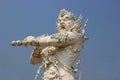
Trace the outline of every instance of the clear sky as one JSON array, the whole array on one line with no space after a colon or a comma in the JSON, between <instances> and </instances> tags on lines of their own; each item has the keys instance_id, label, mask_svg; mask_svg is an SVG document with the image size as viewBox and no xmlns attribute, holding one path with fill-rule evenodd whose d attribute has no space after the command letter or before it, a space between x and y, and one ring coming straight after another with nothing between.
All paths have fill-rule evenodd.
<instances>
[{"instance_id":1,"label":"clear sky","mask_svg":"<svg viewBox=\"0 0 120 80\"><path fill-rule=\"evenodd\" d=\"M89 40L85 42L83 51L82 51L80 56L81 60L81 65L80 65L82 73L82 80L120 80L120 27L120 0L0 0L0 80L33 80L35 74L38 67L38 65L32 66L34 65L29 64L29 58L32 51L33 47L30 47L26 48L22 46L23 47L14 47L10 45L11 41L16 40L21 40L30 35L37 36L39 36L45 33L52 34L56 32L57 32L56 27L56 21L59 11L64 8L72 12L78 17L81 13L83 16L83 25L87 17L89 20L86 34L88 38L89 36Z\"/></svg>"}]
</instances>

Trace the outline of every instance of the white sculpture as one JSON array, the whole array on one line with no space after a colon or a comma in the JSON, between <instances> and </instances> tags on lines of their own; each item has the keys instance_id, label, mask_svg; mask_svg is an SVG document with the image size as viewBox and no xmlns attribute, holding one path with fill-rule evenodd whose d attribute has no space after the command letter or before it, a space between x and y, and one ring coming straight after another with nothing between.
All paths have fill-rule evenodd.
<instances>
[{"instance_id":1,"label":"white sculpture","mask_svg":"<svg viewBox=\"0 0 120 80\"><path fill-rule=\"evenodd\" d=\"M75 79L72 74L78 71L78 67L79 61L76 66L76 67L73 68L72 66L75 61L79 55L81 50L83 49L83 44L86 39L87 39L85 35L86 23L87 25L88 20L86 20L86 22L84 26L82 26L82 16L81 16L78 18L77 18L72 14L74 13L69 12L64 9L60 11L57 21L57 25L58 33L53 34L48 36L49 35L44 35L37 37L29 36L24 39L25 40L19 41L21 40L16 41L12 41L11 45L12 44L14 46L22 46L20 45L29 46L34 46L34 49L30 57L30 63L34 65L39 63L41 64L39 68L35 77L35 80L36 80L37 77L41 69L44 68L45 70L45 72L43 74L42 80L75 80Z\"/></svg>"}]
</instances>

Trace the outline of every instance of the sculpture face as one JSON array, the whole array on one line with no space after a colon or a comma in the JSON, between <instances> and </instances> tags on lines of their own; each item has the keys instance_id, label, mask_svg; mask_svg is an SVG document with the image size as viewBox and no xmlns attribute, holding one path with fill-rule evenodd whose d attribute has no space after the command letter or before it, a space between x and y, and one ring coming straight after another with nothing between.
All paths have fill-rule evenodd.
<instances>
[{"instance_id":1,"label":"sculpture face","mask_svg":"<svg viewBox=\"0 0 120 80\"><path fill-rule=\"evenodd\" d=\"M76 18L72 13L67 11L64 9L62 10L61 10L57 20L57 25L58 31L61 31L59 32L64 31L70 31L72 28L76 19Z\"/></svg>"}]
</instances>

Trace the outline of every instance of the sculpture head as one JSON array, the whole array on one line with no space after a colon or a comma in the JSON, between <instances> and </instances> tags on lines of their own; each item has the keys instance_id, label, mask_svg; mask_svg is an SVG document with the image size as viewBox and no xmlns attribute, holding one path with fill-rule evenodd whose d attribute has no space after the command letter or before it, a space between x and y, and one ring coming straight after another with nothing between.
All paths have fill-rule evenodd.
<instances>
[{"instance_id":1,"label":"sculpture head","mask_svg":"<svg viewBox=\"0 0 120 80\"><path fill-rule=\"evenodd\" d=\"M76 18L76 16L74 16L74 14L64 9L62 9L59 14L58 16L57 23L57 28L59 32L66 31L72 31L73 32L74 31L79 32L80 31L82 16L78 17L80 18Z\"/></svg>"}]
</instances>

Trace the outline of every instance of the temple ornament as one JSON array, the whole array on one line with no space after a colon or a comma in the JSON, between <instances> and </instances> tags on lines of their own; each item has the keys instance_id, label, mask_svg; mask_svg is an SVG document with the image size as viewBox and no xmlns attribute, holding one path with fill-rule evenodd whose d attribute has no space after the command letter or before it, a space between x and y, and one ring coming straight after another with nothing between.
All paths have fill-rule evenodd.
<instances>
[{"instance_id":1,"label":"temple ornament","mask_svg":"<svg viewBox=\"0 0 120 80\"><path fill-rule=\"evenodd\" d=\"M87 38L85 34L86 30L86 26L88 22L88 18L86 21L83 27L82 22L82 15L79 15L81 16L77 18L74 14L64 9L62 9L59 14L58 16L57 23L57 28L58 32L54 34L50 35L42 35L37 37L31 36L26 37L24 40L13 41L10 43L14 46L34 46L34 48L30 57L30 63L34 65L39 64L40 64L40 66L37 71L37 73L34 80L36 80L39 74L41 69L45 69L45 71L43 74L42 80L76 80L73 75L73 73L77 72L79 70L79 66L80 62L79 60L76 64L77 65L73 67L73 64L78 57L79 57L80 53L83 48L83 44Z\"/></svg>"}]
</instances>

